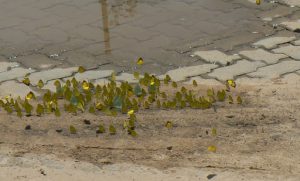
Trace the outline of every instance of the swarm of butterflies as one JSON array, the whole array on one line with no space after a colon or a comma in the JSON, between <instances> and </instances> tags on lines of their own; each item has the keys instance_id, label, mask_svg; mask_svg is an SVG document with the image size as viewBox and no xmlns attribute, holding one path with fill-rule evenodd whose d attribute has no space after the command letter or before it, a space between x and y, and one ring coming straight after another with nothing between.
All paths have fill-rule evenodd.
<instances>
[{"instance_id":1,"label":"swarm of butterflies","mask_svg":"<svg viewBox=\"0 0 300 181\"><path fill-rule=\"evenodd\" d=\"M0 99L0 105L9 115L15 112L18 117L27 116L42 116L46 114L53 114L58 117L61 116L61 107L66 112L71 113L76 115L80 112L88 112L92 114L103 114L111 116L116 116L119 114L128 114L129 119L124 122L124 129L127 129L130 135L137 135L134 129L136 118L135 113L142 109L182 109L186 108L201 109L208 109L212 107L218 102L228 101L229 105L235 103L242 104L242 100L240 96L236 96L235 101L230 90L236 88L236 83L232 80L227 80L225 89L216 91L212 88L207 90L204 95L200 95L196 89L183 86L179 86L177 82L173 81L168 74L162 81L155 76L147 73L141 76L139 72L134 72L134 77L138 80L138 84L131 84L124 82L117 84L116 79L116 73L111 73L110 82L104 85L97 85L87 80L79 81L74 78L63 83L57 79L53 84L56 88L56 92L46 91L43 88L45 83L41 80L38 81L37 88L45 94L37 98L33 92L29 92L24 98L19 97L15 99L10 96ZM29 74L24 77L23 82L26 86L31 86ZM136 63L139 67L144 64L144 60L140 57ZM110 134L115 134L116 131L113 125L110 125L109 130ZM99 125L98 133L106 132L103 125ZM78 73L82 73L87 70L81 66L78 69ZM70 126L70 133L76 133L76 127ZM166 123L166 128L172 128L172 123ZM162 91L168 87L175 91ZM198 83L194 80L193 87L197 87Z\"/></svg>"}]
</instances>

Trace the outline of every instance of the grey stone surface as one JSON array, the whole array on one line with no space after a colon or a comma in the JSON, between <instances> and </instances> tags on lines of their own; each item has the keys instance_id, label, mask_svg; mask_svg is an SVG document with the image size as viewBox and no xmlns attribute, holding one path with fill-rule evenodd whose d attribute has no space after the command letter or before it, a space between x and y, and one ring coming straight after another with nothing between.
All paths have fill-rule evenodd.
<instances>
[{"instance_id":1,"label":"grey stone surface","mask_svg":"<svg viewBox=\"0 0 300 181\"><path fill-rule=\"evenodd\" d=\"M285 27L287 29L291 31L299 31L300 29L300 20L295 20L297 21L292 21L282 22L281 25Z\"/></svg>"},{"instance_id":2,"label":"grey stone surface","mask_svg":"<svg viewBox=\"0 0 300 181\"><path fill-rule=\"evenodd\" d=\"M211 64L205 64L201 65L193 66L179 68L177 69L171 70L166 73L167 74L170 76L173 81L182 81L189 77L192 77L207 73L211 71L213 69L218 67L217 65ZM161 79L162 79L166 76L164 75L162 75L158 77Z\"/></svg>"},{"instance_id":3,"label":"grey stone surface","mask_svg":"<svg viewBox=\"0 0 300 181\"><path fill-rule=\"evenodd\" d=\"M281 59L288 57L287 55L283 54L277 54L271 53L262 49L257 49L255 50L251 50L243 51L239 52L239 54L244 56L249 59L256 61L263 61L268 64L272 64L276 63Z\"/></svg>"},{"instance_id":4,"label":"grey stone surface","mask_svg":"<svg viewBox=\"0 0 300 181\"><path fill-rule=\"evenodd\" d=\"M263 27L263 22L257 21L257 14L266 9L274 9L267 3L262 6L255 6L245 1L237 2L220 0L209 1L189 0L180 1L168 0L157 0L145 1L129 0L101 1L95 0L77 1L63 0L25 1L17 1L2 0L5 5L0 6L0 23L1 55L8 57L16 55L28 56L27 60L21 60L23 64L27 63L26 67L40 68L39 63L43 64L42 69L47 68L49 64L47 58L40 59L40 56L31 55L48 55L58 54L54 58L65 66L76 66L85 63L86 67L90 68L106 62L107 57L114 60L113 64L116 68L120 68L119 64L114 64L123 61L127 65L126 69L130 68L130 64L133 60L132 56L144 57L152 62L158 61L160 67L168 68L168 63L178 67L188 65L193 61L174 63L174 55L184 59L184 55L177 53L176 48L189 47L194 41L203 42L203 38L210 40L220 40L226 42L219 44L231 49L237 43L233 41L229 43L228 39L235 38L237 34L249 34L249 32L257 31L257 27L260 27L261 32L255 35L256 38L264 37L265 30L273 31L272 27L268 26ZM241 37L243 42L251 42L254 35ZM164 54L159 50L168 50ZM150 63L143 66L148 67ZM197 42L196 47L200 47Z\"/></svg>"},{"instance_id":5,"label":"grey stone surface","mask_svg":"<svg viewBox=\"0 0 300 181\"><path fill-rule=\"evenodd\" d=\"M210 50L208 51L198 51L194 52L194 55L198 56L203 59L207 62L212 63L219 63L223 65L227 65L225 64L230 63L234 60L237 60L241 58L237 55L227 55L220 51L216 50Z\"/></svg>"},{"instance_id":6,"label":"grey stone surface","mask_svg":"<svg viewBox=\"0 0 300 181\"><path fill-rule=\"evenodd\" d=\"M10 97L17 98L19 95L22 98L24 98L31 90L37 97L39 94L33 90L28 86L24 85L26 84L15 82L17 81L7 81L0 84L0 96L4 97L10 95L12 96Z\"/></svg>"},{"instance_id":7,"label":"grey stone surface","mask_svg":"<svg viewBox=\"0 0 300 181\"><path fill-rule=\"evenodd\" d=\"M0 62L0 73L3 72L10 70L12 68L20 66L19 65L19 63L15 62Z\"/></svg>"},{"instance_id":8,"label":"grey stone surface","mask_svg":"<svg viewBox=\"0 0 300 181\"><path fill-rule=\"evenodd\" d=\"M290 42L296 39L296 37L294 36L292 37L271 37L264 39L260 40L253 44L253 46L258 47L263 47L267 49L270 49L278 47L276 46L284 43Z\"/></svg>"},{"instance_id":9,"label":"grey stone surface","mask_svg":"<svg viewBox=\"0 0 300 181\"><path fill-rule=\"evenodd\" d=\"M197 77L191 77L189 81L184 82L184 84L188 84L189 85L193 84L194 79L196 81L198 85L214 86L222 86L224 85L220 82L214 79L205 79L199 76L195 76Z\"/></svg>"},{"instance_id":10,"label":"grey stone surface","mask_svg":"<svg viewBox=\"0 0 300 181\"><path fill-rule=\"evenodd\" d=\"M101 79L102 78L110 77L111 75L114 71L112 70L89 70L91 71L87 71L83 73L78 73L74 75L76 76L74 76L78 81L89 80Z\"/></svg>"},{"instance_id":11,"label":"grey stone surface","mask_svg":"<svg viewBox=\"0 0 300 181\"><path fill-rule=\"evenodd\" d=\"M300 61L290 60L286 61L284 61L277 64L271 65L264 67L259 68L256 72L246 74L252 77L267 78L273 78L281 76L281 75L300 70Z\"/></svg>"},{"instance_id":12,"label":"grey stone surface","mask_svg":"<svg viewBox=\"0 0 300 181\"><path fill-rule=\"evenodd\" d=\"M69 68L56 68L39 72L36 72L29 75L29 79L30 79L32 85L35 86L36 86L39 80L41 80L45 83L48 81L56 79L58 79L70 76L79 69L76 67L71 67Z\"/></svg>"},{"instance_id":13,"label":"grey stone surface","mask_svg":"<svg viewBox=\"0 0 300 181\"><path fill-rule=\"evenodd\" d=\"M276 53L282 53L287 55L292 58L299 60L300 60L300 46L297 46L289 45L287 46L281 47L277 49L274 49L273 52Z\"/></svg>"},{"instance_id":14,"label":"grey stone surface","mask_svg":"<svg viewBox=\"0 0 300 181\"><path fill-rule=\"evenodd\" d=\"M237 76L246 74L252 72L256 71L257 68L262 66L265 65L264 63L260 62L252 62L245 60L241 60L236 63L236 64L224 67L219 68L214 70L212 73L208 74L208 76L216 78L217 80L224 81L226 80L235 78Z\"/></svg>"},{"instance_id":15,"label":"grey stone surface","mask_svg":"<svg viewBox=\"0 0 300 181\"><path fill-rule=\"evenodd\" d=\"M18 79L16 78L24 77L26 74L31 73L36 71L32 69L26 69L21 67L17 67L5 72L1 72L0 75L0 82L6 81L9 80Z\"/></svg>"}]
</instances>

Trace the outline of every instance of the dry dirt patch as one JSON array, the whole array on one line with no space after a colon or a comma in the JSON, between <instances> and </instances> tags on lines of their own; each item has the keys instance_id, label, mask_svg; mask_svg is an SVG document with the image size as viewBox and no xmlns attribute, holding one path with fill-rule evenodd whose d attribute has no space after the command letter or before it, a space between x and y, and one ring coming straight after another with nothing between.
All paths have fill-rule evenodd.
<instances>
[{"instance_id":1,"label":"dry dirt patch","mask_svg":"<svg viewBox=\"0 0 300 181\"><path fill-rule=\"evenodd\" d=\"M137 114L138 122L137 131L139 135L135 139L122 130L122 124L126 116L120 116L115 118L85 114L76 115L64 114L60 119L53 116L33 117L26 117L21 120L15 116L1 113L0 130L0 146L2 163L0 158L0 178L9 175L17 180L25 180L29 178L39 180L37 176L32 176L31 168L36 171L47 164L30 165L27 171L23 173L19 162L8 164L3 161L3 157L30 159L50 156L50 160L60 160L62 166L58 170L65 169L65 173L74 173L69 177L64 177L59 174L54 177L57 170L46 166L44 171L52 174L47 174L48 179L55 178L59 180L70 179L80 172L82 177L91 174L88 168L103 169L102 175L112 179L130 173L127 180L142 178L155 181L155 177L145 176L153 171L163 180L177 177L176 173L180 175L179 180L185 180L207 179L205 173L215 173L220 174L211 179L234 180L274 180L280 178L284 180L299 180L300 162L300 141L299 110L300 102L298 80L293 83L282 81L259 85L242 85L237 89L244 97L244 106L237 105L221 104L216 106L216 113L213 109L205 110L186 109L182 110L157 110L141 111ZM108 134L96 135L96 129L100 122L108 125L112 120L117 126L117 135L112 136ZM76 163L89 164L78 171L67 166L70 160ZM68 131L69 125L74 125L78 130L78 134L72 136ZM211 145L217 145L217 153L208 152L207 147ZM171 130L164 127L165 121L171 121L175 124ZM213 137L210 132L212 127L217 128L217 136ZM16 167L22 171L8 174ZM99 176L100 172L95 171L93 180ZM26 125L31 125L31 130L25 130ZM92 124L85 124L83 120L89 120ZM16 176L21 173L27 177L25 178ZM141 170L135 172L136 164ZM202 171L202 175L192 174ZM80 180L81 176L76 177Z\"/></svg>"}]
</instances>

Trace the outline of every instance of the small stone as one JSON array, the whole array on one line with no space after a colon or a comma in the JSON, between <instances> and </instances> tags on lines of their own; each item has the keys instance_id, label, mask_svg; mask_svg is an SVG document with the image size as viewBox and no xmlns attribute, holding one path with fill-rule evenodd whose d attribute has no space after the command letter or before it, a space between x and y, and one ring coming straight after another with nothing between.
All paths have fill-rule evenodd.
<instances>
[{"instance_id":1,"label":"small stone","mask_svg":"<svg viewBox=\"0 0 300 181\"><path fill-rule=\"evenodd\" d=\"M211 50L209 51L198 51L194 52L194 55L196 55L203 59L207 62L212 63L220 63L222 65L226 65L227 63L231 63L232 61L241 59L240 56L236 55L227 55L224 53L220 51L216 50Z\"/></svg>"},{"instance_id":2,"label":"small stone","mask_svg":"<svg viewBox=\"0 0 300 181\"><path fill-rule=\"evenodd\" d=\"M64 130L60 129L56 129L57 134L58 133L60 133Z\"/></svg>"},{"instance_id":3,"label":"small stone","mask_svg":"<svg viewBox=\"0 0 300 181\"><path fill-rule=\"evenodd\" d=\"M233 115L226 115L227 118L233 118L235 116Z\"/></svg>"},{"instance_id":4,"label":"small stone","mask_svg":"<svg viewBox=\"0 0 300 181\"><path fill-rule=\"evenodd\" d=\"M216 174L210 174L207 176L207 180L208 178L209 180L218 175Z\"/></svg>"},{"instance_id":5,"label":"small stone","mask_svg":"<svg viewBox=\"0 0 300 181\"><path fill-rule=\"evenodd\" d=\"M172 146L168 146L167 149L168 150L172 150L173 147Z\"/></svg>"},{"instance_id":6,"label":"small stone","mask_svg":"<svg viewBox=\"0 0 300 181\"><path fill-rule=\"evenodd\" d=\"M84 124L89 125L92 123L88 120L86 118L84 121Z\"/></svg>"},{"instance_id":7,"label":"small stone","mask_svg":"<svg viewBox=\"0 0 300 181\"><path fill-rule=\"evenodd\" d=\"M26 125L25 130L31 130L31 126L30 125Z\"/></svg>"},{"instance_id":8,"label":"small stone","mask_svg":"<svg viewBox=\"0 0 300 181\"><path fill-rule=\"evenodd\" d=\"M264 39L260 40L253 44L253 46L258 47L263 47L267 49L269 49L276 48L278 45L290 42L296 39L296 37L292 36L294 37L271 37Z\"/></svg>"}]
</instances>

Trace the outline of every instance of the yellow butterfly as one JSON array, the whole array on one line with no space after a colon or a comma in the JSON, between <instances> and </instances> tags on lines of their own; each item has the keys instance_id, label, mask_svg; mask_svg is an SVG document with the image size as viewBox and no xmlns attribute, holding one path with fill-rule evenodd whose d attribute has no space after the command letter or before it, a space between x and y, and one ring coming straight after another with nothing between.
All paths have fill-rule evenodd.
<instances>
[{"instance_id":1,"label":"yellow butterfly","mask_svg":"<svg viewBox=\"0 0 300 181\"><path fill-rule=\"evenodd\" d=\"M133 110L129 110L127 114L128 114L129 117L131 115L134 114L134 110L132 109Z\"/></svg>"},{"instance_id":2,"label":"yellow butterfly","mask_svg":"<svg viewBox=\"0 0 300 181\"><path fill-rule=\"evenodd\" d=\"M87 81L83 81L82 86L83 89L85 90L89 90L90 88L90 86L88 82Z\"/></svg>"},{"instance_id":3,"label":"yellow butterfly","mask_svg":"<svg viewBox=\"0 0 300 181\"><path fill-rule=\"evenodd\" d=\"M259 5L261 4L261 0L256 0L256 4Z\"/></svg>"},{"instance_id":4,"label":"yellow butterfly","mask_svg":"<svg viewBox=\"0 0 300 181\"><path fill-rule=\"evenodd\" d=\"M236 84L234 80L230 79L228 81L227 79L227 84L232 87L235 88L236 86Z\"/></svg>"},{"instance_id":5,"label":"yellow butterfly","mask_svg":"<svg viewBox=\"0 0 300 181\"><path fill-rule=\"evenodd\" d=\"M26 96L26 98L27 100L36 99L36 98L33 92L30 91Z\"/></svg>"},{"instance_id":6,"label":"yellow butterfly","mask_svg":"<svg viewBox=\"0 0 300 181\"><path fill-rule=\"evenodd\" d=\"M26 85L29 86L30 84L30 79L27 77L25 77L22 82Z\"/></svg>"},{"instance_id":7,"label":"yellow butterfly","mask_svg":"<svg viewBox=\"0 0 300 181\"><path fill-rule=\"evenodd\" d=\"M86 70L83 66L79 66L78 68L78 72L81 73L85 72Z\"/></svg>"},{"instance_id":8,"label":"yellow butterfly","mask_svg":"<svg viewBox=\"0 0 300 181\"><path fill-rule=\"evenodd\" d=\"M139 65L143 65L144 63L144 62L143 58L140 57L137 61L138 66Z\"/></svg>"},{"instance_id":9,"label":"yellow butterfly","mask_svg":"<svg viewBox=\"0 0 300 181\"><path fill-rule=\"evenodd\" d=\"M216 152L217 149L216 146L212 146L214 145L208 147L208 151L212 152Z\"/></svg>"}]
</instances>

